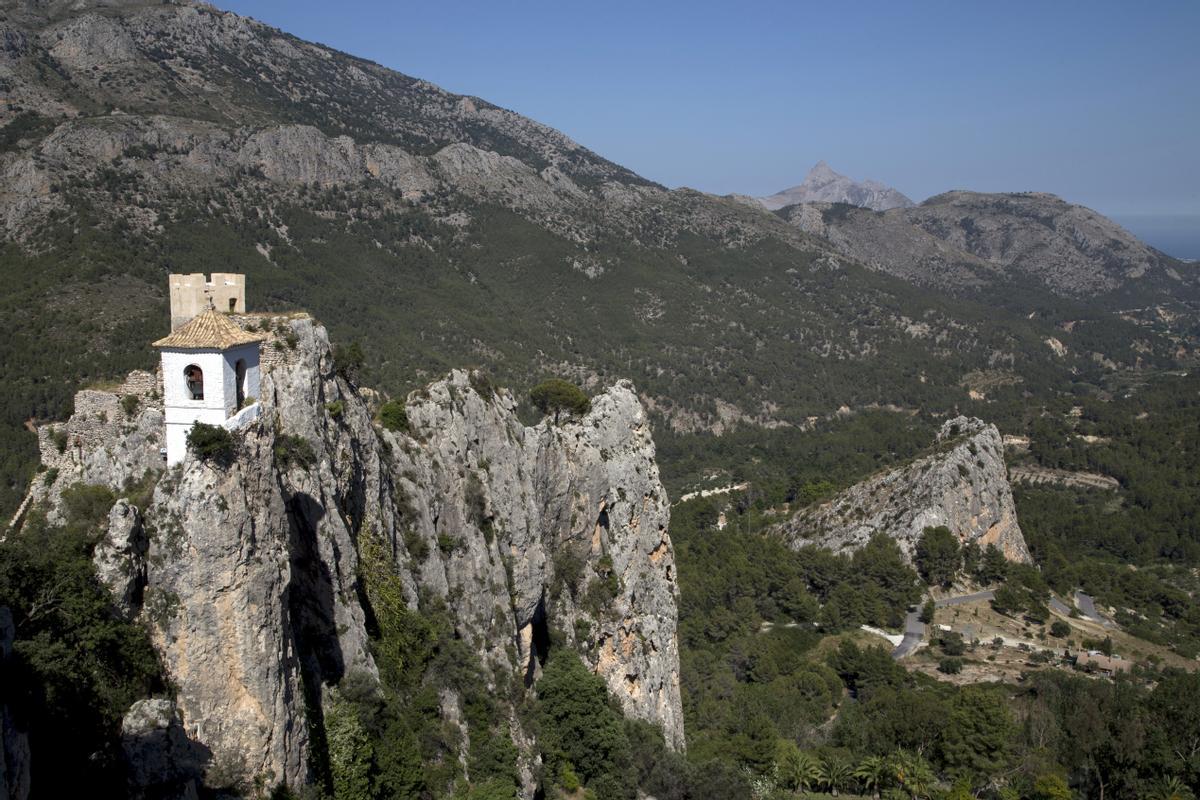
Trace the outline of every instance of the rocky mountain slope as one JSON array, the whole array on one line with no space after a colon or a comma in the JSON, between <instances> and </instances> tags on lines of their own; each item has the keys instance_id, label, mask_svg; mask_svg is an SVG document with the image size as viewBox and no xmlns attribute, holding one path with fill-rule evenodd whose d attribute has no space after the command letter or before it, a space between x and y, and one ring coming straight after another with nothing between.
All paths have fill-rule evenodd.
<instances>
[{"instance_id":1,"label":"rocky mountain slope","mask_svg":"<svg viewBox=\"0 0 1200 800\"><path fill-rule=\"evenodd\" d=\"M1149 247L1112 221L1091 210L1045 193L994 194L954 191L938 195L914 207L893 209L880 214L847 207L818 204L792 207L781 212L799 228L832 241L842 252L874 268L917 283L948 289L991 287L1001 283L1033 287L1068 298L1109 298L1116 304L1176 299L1194 302L1200 297L1200 271Z\"/></svg>"},{"instance_id":2,"label":"rocky mountain slope","mask_svg":"<svg viewBox=\"0 0 1200 800\"><path fill-rule=\"evenodd\" d=\"M962 544L995 545L1012 561L1029 562L1031 558L1020 528L1004 462L1003 443L996 427L973 418L959 417L945 422L939 432L934 452L900 468L889 470L851 487L829 501L803 510L772 530L794 546L817 545L839 552L858 550L877 533L883 533L896 540L904 556L910 560L926 527L947 526Z\"/></svg>"},{"instance_id":3,"label":"rocky mountain slope","mask_svg":"<svg viewBox=\"0 0 1200 800\"><path fill-rule=\"evenodd\" d=\"M912 206L913 202L899 191L874 180L858 182L836 172L824 161L819 161L809 172L801 184L781 191L773 195L758 199L767 210L775 210L799 203L842 203L878 211Z\"/></svg>"},{"instance_id":4,"label":"rocky mountain slope","mask_svg":"<svg viewBox=\"0 0 1200 800\"><path fill-rule=\"evenodd\" d=\"M509 386L527 386L552 373L596 389L620 375L634 379L657 432L679 438L737 435L739 427L797 431L810 416L874 405L951 409L966 398L962 376L998 365L1024 378L1022 390L1036 392L1070 383L1103 384L1113 370L1169 367L1192 352L1192 343L1105 313L1101 324L1060 331L1076 314L1043 303L996 310L996 295L949 298L864 266L853 256L760 207L652 184L533 120L199 3L10 1L0 4L0 84L8 101L0 111L0 276L6 287L0 307L0 386L0 509L14 509L31 477L37 454L29 431L37 422L66 417L79 384L108 381L155 364L150 347L166 315L165 273L228 270L248 275L250 308L280 311L305 307L327 322L336 341L361 341L376 384L397 395L427 383L456 365L479 364ZM1044 347L1049 337L1063 340L1065 356Z\"/></svg>"},{"instance_id":5,"label":"rocky mountain slope","mask_svg":"<svg viewBox=\"0 0 1200 800\"><path fill-rule=\"evenodd\" d=\"M184 787L202 780L218 765L236 765L243 779L306 786L328 758L321 729L332 686L379 681L372 631L389 623L375 583L394 581L401 592L393 600L418 612L445 605L460 638L484 665L488 694L507 698L512 683L531 685L551 645L575 648L629 715L660 725L670 747L684 744L676 631L676 590L667 495L660 481L647 419L630 383L617 383L593 398L590 412L576 421L526 427L516 418L513 395L493 387L481 374L457 371L407 398L408 431L385 430L372 423L371 393L360 394L336 372L326 331L306 316L242 318L257 331L268 328L260 419L240 435L229 463L192 457L161 475L162 419L160 381L135 373L117 390L81 392L72 418L39 431L47 478L35 483L24 514L45 508L58 515L65 488L81 483L103 485L122 495L133 482L157 481L146 504L117 500L95 557L99 574L125 612L148 625L176 696L174 702L151 698L133 708L125 721L125 748L140 783ZM528 796L533 793L533 741L510 705L500 732L470 731L458 694L444 688L440 701L444 723L462 732L464 770L470 737L508 736L519 751ZM136 409L119 401L138 397Z\"/></svg>"}]
</instances>

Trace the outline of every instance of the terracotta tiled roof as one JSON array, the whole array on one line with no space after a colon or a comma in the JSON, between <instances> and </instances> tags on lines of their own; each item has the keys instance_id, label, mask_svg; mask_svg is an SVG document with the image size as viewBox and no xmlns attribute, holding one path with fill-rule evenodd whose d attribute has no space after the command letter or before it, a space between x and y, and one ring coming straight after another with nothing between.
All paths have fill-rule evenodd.
<instances>
[{"instance_id":1,"label":"terracotta tiled roof","mask_svg":"<svg viewBox=\"0 0 1200 800\"><path fill-rule=\"evenodd\" d=\"M245 331L224 315L210 308L180 327L169 335L153 343L154 347L162 347L192 349L225 349L236 346L262 341L262 337Z\"/></svg>"}]
</instances>

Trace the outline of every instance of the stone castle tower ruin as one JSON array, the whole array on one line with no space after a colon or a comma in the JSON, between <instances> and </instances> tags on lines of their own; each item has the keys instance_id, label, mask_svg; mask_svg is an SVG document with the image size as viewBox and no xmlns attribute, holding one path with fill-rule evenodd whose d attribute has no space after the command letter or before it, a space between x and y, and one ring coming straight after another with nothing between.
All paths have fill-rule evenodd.
<instances>
[{"instance_id":1,"label":"stone castle tower ruin","mask_svg":"<svg viewBox=\"0 0 1200 800\"><path fill-rule=\"evenodd\" d=\"M169 274L169 287L171 318L171 329L174 331L211 307L220 312L246 314L245 285L245 276L241 274L213 272L209 280L203 273Z\"/></svg>"}]
</instances>

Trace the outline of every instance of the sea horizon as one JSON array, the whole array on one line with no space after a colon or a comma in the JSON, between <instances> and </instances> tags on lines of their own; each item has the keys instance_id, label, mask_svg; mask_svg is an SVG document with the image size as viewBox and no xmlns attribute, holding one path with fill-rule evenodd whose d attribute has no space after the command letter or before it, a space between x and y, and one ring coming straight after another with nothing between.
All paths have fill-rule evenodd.
<instances>
[{"instance_id":1,"label":"sea horizon","mask_svg":"<svg viewBox=\"0 0 1200 800\"><path fill-rule=\"evenodd\" d=\"M1174 214L1176 215L1117 215L1112 218L1147 244L1169 255L1182 260L1200 261L1200 215Z\"/></svg>"}]
</instances>

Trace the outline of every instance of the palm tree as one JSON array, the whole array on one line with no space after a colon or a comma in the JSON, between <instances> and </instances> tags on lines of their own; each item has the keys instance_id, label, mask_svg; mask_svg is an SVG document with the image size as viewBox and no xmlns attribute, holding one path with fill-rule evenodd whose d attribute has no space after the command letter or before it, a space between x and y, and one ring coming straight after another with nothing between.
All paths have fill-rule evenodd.
<instances>
[{"instance_id":1,"label":"palm tree","mask_svg":"<svg viewBox=\"0 0 1200 800\"><path fill-rule=\"evenodd\" d=\"M925 798L929 796L929 791L935 779L932 769L922 756L903 750L898 750L888 758L890 778L911 798Z\"/></svg>"},{"instance_id":2,"label":"palm tree","mask_svg":"<svg viewBox=\"0 0 1200 800\"><path fill-rule=\"evenodd\" d=\"M808 792L818 781L821 774L820 765L816 758L809 753L800 750L793 745L782 757L778 766L778 777L785 786L793 791Z\"/></svg>"},{"instance_id":3,"label":"palm tree","mask_svg":"<svg viewBox=\"0 0 1200 800\"><path fill-rule=\"evenodd\" d=\"M1152 789L1147 800L1195 800L1195 795L1187 785L1176 776L1169 776L1160 780Z\"/></svg>"},{"instance_id":4,"label":"palm tree","mask_svg":"<svg viewBox=\"0 0 1200 800\"><path fill-rule=\"evenodd\" d=\"M819 783L837 797L841 790L846 788L851 782L853 778L853 773L849 764L837 757L827 757L820 763L819 778Z\"/></svg>"},{"instance_id":5,"label":"palm tree","mask_svg":"<svg viewBox=\"0 0 1200 800\"><path fill-rule=\"evenodd\" d=\"M878 798L888 775L888 765L886 759L880 756L868 756L862 760L854 771L853 776L863 788L872 793L872 797Z\"/></svg>"}]
</instances>

